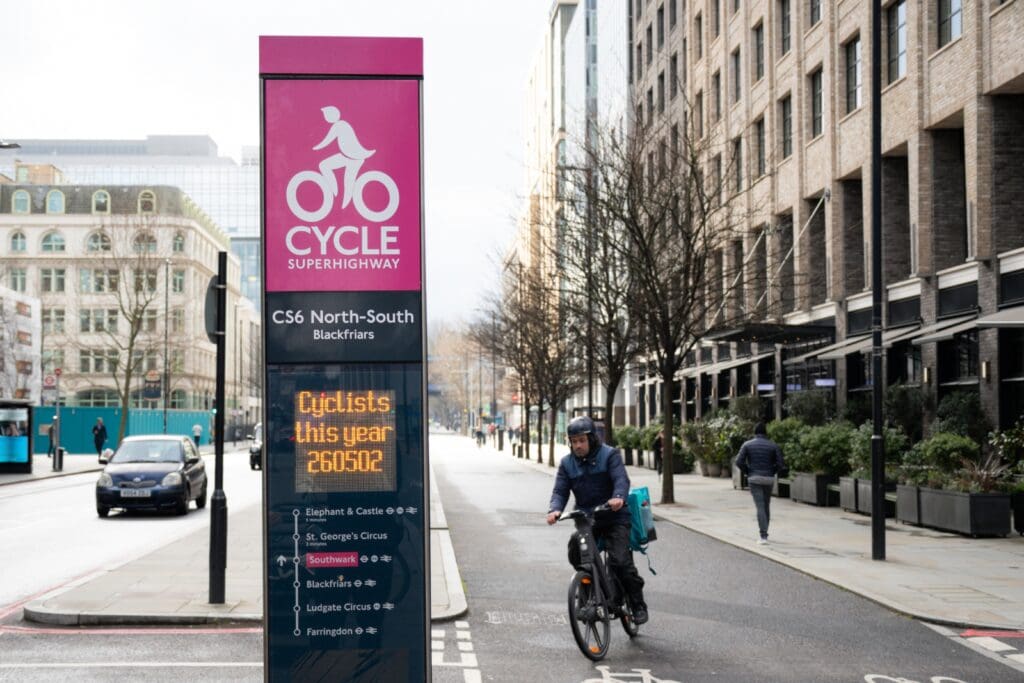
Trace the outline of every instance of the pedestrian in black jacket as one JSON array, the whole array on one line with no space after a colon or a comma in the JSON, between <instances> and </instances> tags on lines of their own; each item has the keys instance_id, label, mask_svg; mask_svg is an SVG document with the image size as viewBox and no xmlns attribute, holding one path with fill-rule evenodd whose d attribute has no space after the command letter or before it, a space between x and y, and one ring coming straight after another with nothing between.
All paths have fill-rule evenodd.
<instances>
[{"instance_id":1,"label":"pedestrian in black jacket","mask_svg":"<svg viewBox=\"0 0 1024 683\"><path fill-rule=\"evenodd\" d=\"M746 475L751 493L755 503L760 536L758 544L767 544L770 515L770 498L776 475L784 476L788 473L781 448L766 435L766 428L764 422L758 422L754 429L754 437L741 446L735 465Z\"/></svg>"}]
</instances>

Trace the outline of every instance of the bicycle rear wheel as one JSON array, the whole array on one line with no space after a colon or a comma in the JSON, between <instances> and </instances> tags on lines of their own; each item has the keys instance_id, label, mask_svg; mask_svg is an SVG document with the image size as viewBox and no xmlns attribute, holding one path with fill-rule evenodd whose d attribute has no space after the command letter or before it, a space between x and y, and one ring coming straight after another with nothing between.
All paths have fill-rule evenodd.
<instances>
[{"instance_id":1,"label":"bicycle rear wheel","mask_svg":"<svg viewBox=\"0 0 1024 683\"><path fill-rule=\"evenodd\" d=\"M575 640L582 653L593 661L600 661L607 653L610 642L610 616L605 606L599 602L593 579L589 573L584 571L577 571L570 583L568 595L568 607L570 622Z\"/></svg>"},{"instance_id":2,"label":"bicycle rear wheel","mask_svg":"<svg viewBox=\"0 0 1024 683\"><path fill-rule=\"evenodd\" d=\"M624 630L629 637L633 638L637 636L639 632L639 626L634 620L631 606L630 605L628 599L624 599L621 608L620 621Z\"/></svg>"}]
</instances>

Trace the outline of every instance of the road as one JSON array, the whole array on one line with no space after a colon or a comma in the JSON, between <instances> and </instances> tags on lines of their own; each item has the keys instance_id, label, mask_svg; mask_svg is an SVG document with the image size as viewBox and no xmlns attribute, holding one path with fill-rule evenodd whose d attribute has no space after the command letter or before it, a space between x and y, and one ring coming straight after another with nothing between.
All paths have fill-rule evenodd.
<instances>
[{"instance_id":1,"label":"road","mask_svg":"<svg viewBox=\"0 0 1024 683\"><path fill-rule=\"evenodd\" d=\"M761 683L888 681L884 676L928 683L991 683L1022 680L1021 672L976 652L922 624L771 561L667 523L661 523L650 554L656 577L637 556L652 619L631 642L616 622L604 672L577 651L566 618L566 593L571 570L565 555L570 528L562 525L548 527L543 519L554 477L515 459L472 446L466 438L440 437L433 439L431 455L468 598L470 612L460 625L436 625L445 663L462 663L457 641L469 642L483 680L498 682L636 680L693 682L718 681ZM464 666L434 664L435 682L464 682ZM638 672L649 670L648 680Z\"/></svg>"},{"instance_id":2,"label":"road","mask_svg":"<svg viewBox=\"0 0 1024 683\"><path fill-rule=\"evenodd\" d=\"M433 680L439 683L645 681L649 683L745 682L996 683L1021 680L1021 672L925 625L775 563L663 522L650 556L657 576L639 559L652 619L632 642L614 623L611 650L603 664L590 663L577 650L566 619L566 589L571 571L566 560L567 526L548 527L542 520L552 481L550 473L474 445L463 437L433 435L431 455L469 603L469 612L459 620L432 625ZM43 628L20 621L20 612L0 610L0 681L67 681L69 674L82 681L262 681L262 634L258 628ZM94 474L0 488L0 519L12 521L0 537L6 555L3 606L103 566L138 556L208 523L208 513L192 510L186 518L143 516L98 520L90 498ZM228 456L225 474L229 505L235 509L259 500L258 473L250 472L243 455ZM58 662L78 662L73 673Z\"/></svg>"}]
</instances>

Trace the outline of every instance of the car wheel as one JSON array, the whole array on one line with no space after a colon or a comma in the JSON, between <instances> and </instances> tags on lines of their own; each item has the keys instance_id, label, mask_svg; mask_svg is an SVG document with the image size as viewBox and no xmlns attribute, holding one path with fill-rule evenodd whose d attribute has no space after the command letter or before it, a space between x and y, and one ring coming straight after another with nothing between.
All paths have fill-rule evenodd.
<instances>
[{"instance_id":1,"label":"car wheel","mask_svg":"<svg viewBox=\"0 0 1024 683\"><path fill-rule=\"evenodd\" d=\"M110 511L109 507L97 505L97 513L100 518L107 518Z\"/></svg>"},{"instance_id":2,"label":"car wheel","mask_svg":"<svg viewBox=\"0 0 1024 683\"><path fill-rule=\"evenodd\" d=\"M182 499L178 501L175 510L176 514L181 515L186 515L188 512L188 506L190 499L190 491L186 488Z\"/></svg>"},{"instance_id":3,"label":"car wheel","mask_svg":"<svg viewBox=\"0 0 1024 683\"><path fill-rule=\"evenodd\" d=\"M201 509L205 507L207 502L207 494L208 482L204 482L202 490L199 496L196 500L196 505L197 509Z\"/></svg>"}]
</instances>

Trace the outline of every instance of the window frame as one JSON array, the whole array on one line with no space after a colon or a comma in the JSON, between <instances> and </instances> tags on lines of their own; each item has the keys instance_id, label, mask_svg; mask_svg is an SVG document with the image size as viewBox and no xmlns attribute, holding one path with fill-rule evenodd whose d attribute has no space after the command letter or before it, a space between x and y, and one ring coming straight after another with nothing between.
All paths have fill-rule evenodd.
<instances>
[{"instance_id":1,"label":"window frame","mask_svg":"<svg viewBox=\"0 0 1024 683\"><path fill-rule=\"evenodd\" d=\"M10 236L8 245L10 253L23 253L27 252L27 237L22 230L16 230Z\"/></svg>"},{"instance_id":2,"label":"window frame","mask_svg":"<svg viewBox=\"0 0 1024 683\"><path fill-rule=\"evenodd\" d=\"M886 9L887 53L886 59L887 67L887 82L891 84L904 77L907 69L907 39L906 4L905 0L899 0ZM899 17L902 12L902 21Z\"/></svg>"},{"instance_id":3,"label":"window frame","mask_svg":"<svg viewBox=\"0 0 1024 683\"><path fill-rule=\"evenodd\" d=\"M40 269L40 293L62 293L66 291L66 280L67 268L47 267Z\"/></svg>"},{"instance_id":4,"label":"window frame","mask_svg":"<svg viewBox=\"0 0 1024 683\"><path fill-rule=\"evenodd\" d=\"M809 28L817 25L821 20L821 0L809 0L808 11L808 26Z\"/></svg>"},{"instance_id":5,"label":"window frame","mask_svg":"<svg viewBox=\"0 0 1024 683\"><path fill-rule=\"evenodd\" d=\"M963 33L963 0L937 0L937 30L938 48L942 48L958 39Z\"/></svg>"},{"instance_id":6,"label":"window frame","mask_svg":"<svg viewBox=\"0 0 1024 683\"><path fill-rule=\"evenodd\" d=\"M764 24L763 20L756 25L752 31L753 35L752 39L754 50L754 83L758 82L763 79L765 72L764 45Z\"/></svg>"},{"instance_id":7,"label":"window frame","mask_svg":"<svg viewBox=\"0 0 1024 683\"><path fill-rule=\"evenodd\" d=\"M810 116L810 131L811 135L810 140L814 140L823 135L824 129L824 105L823 94L824 88L823 67L820 66L809 74L808 94L810 98L809 114Z\"/></svg>"},{"instance_id":8,"label":"window frame","mask_svg":"<svg viewBox=\"0 0 1024 683\"><path fill-rule=\"evenodd\" d=\"M50 215L61 215L65 213L66 207L66 199L64 193L60 190L56 189L52 189L47 192L45 201L46 213ZM55 205L59 202L59 206Z\"/></svg>"},{"instance_id":9,"label":"window frame","mask_svg":"<svg viewBox=\"0 0 1024 683\"><path fill-rule=\"evenodd\" d=\"M66 253L66 241L61 233L56 230L50 230L41 237L40 244L40 249L41 253Z\"/></svg>"},{"instance_id":10,"label":"window frame","mask_svg":"<svg viewBox=\"0 0 1024 683\"><path fill-rule=\"evenodd\" d=\"M781 153L782 159L788 159L793 153L793 118L792 97L792 93L786 93L788 94L779 100L780 112L780 132Z\"/></svg>"},{"instance_id":11,"label":"window frame","mask_svg":"<svg viewBox=\"0 0 1024 683\"><path fill-rule=\"evenodd\" d=\"M156 213L156 195L154 191L146 189L139 192L138 199L138 213L145 215ZM148 204L148 208L144 207Z\"/></svg>"},{"instance_id":12,"label":"window frame","mask_svg":"<svg viewBox=\"0 0 1024 683\"><path fill-rule=\"evenodd\" d=\"M787 55L790 51L792 47L791 17L792 13L791 6L791 0L779 0L780 32L780 57Z\"/></svg>"},{"instance_id":13,"label":"window frame","mask_svg":"<svg viewBox=\"0 0 1024 683\"><path fill-rule=\"evenodd\" d=\"M23 189L18 189L13 192L11 198L11 213L23 215L31 213L31 196L29 192ZM20 199L24 201L24 207L19 207Z\"/></svg>"},{"instance_id":14,"label":"window frame","mask_svg":"<svg viewBox=\"0 0 1024 683\"><path fill-rule=\"evenodd\" d=\"M109 215L111 212L111 197L109 192L101 189L94 192L91 199L91 210L93 214ZM101 198L105 198L105 208L102 209L97 207L98 202Z\"/></svg>"},{"instance_id":15,"label":"window frame","mask_svg":"<svg viewBox=\"0 0 1024 683\"><path fill-rule=\"evenodd\" d=\"M859 33L843 44L844 59L845 67L844 72L845 98L845 114L851 114L863 105L862 45Z\"/></svg>"}]
</instances>

